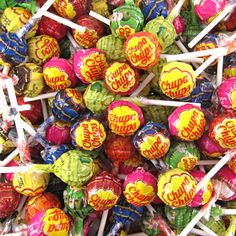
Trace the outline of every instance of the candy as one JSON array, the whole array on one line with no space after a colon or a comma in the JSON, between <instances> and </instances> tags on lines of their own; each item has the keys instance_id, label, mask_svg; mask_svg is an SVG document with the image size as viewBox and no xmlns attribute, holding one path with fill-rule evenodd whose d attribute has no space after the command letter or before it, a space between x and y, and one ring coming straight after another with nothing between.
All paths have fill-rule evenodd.
<instances>
[{"instance_id":1,"label":"candy","mask_svg":"<svg viewBox=\"0 0 236 236\"><path fill-rule=\"evenodd\" d=\"M236 174L236 156L234 156L227 164L229 168L233 171L234 174Z\"/></svg>"},{"instance_id":2,"label":"candy","mask_svg":"<svg viewBox=\"0 0 236 236\"><path fill-rule=\"evenodd\" d=\"M131 64L131 65L135 67L143 70L147 70L154 66L158 63L160 57L161 47L157 38L154 34L147 32L139 32L133 34L127 38L124 44L124 51L127 59Z\"/></svg>"},{"instance_id":3,"label":"candy","mask_svg":"<svg viewBox=\"0 0 236 236\"><path fill-rule=\"evenodd\" d=\"M182 140L187 141L194 141L200 138L203 134L206 125L206 121L203 113L200 108L197 107L189 104L178 107L168 118L170 134L177 137Z\"/></svg>"},{"instance_id":4,"label":"candy","mask_svg":"<svg viewBox=\"0 0 236 236\"><path fill-rule=\"evenodd\" d=\"M127 101L119 100L121 101L116 101L111 103L108 108L107 111L107 117L109 125L109 127L111 131L119 135L132 135L136 132L139 127L143 125L144 121L143 115L141 110L139 107L132 103Z\"/></svg>"},{"instance_id":5,"label":"candy","mask_svg":"<svg viewBox=\"0 0 236 236\"><path fill-rule=\"evenodd\" d=\"M108 1L100 0L92 0L91 3L91 10L92 10L97 13L105 17L109 17L110 15L108 3Z\"/></svg>"},{"instance_id":6,"label":"candy","mask_svg":"<svg viewBox=\"0 0 236 236\"><path fill-rule=\"evenodd\" d=\"M45 82L48 86L54 90L61 90L70 87L75 87L78 81L76 77L73 69L73 65L68 61L64 59L60 58L53 57L53 58L48 61L48 62L44 64L43 69L43 77L44 75Z\"/></svg>"},{"instance_id":7,"label":"candy","mask_svg":"<svg viewBox=\"0 0 236 236\"><path fill-rule=\"evenodd\" d=\"M158 184L157 188L158 190L157 194L160 199L166 204L173 207L180 207L188 205L193 199L195 195L196 191L196 187L197 183L193 176L192 176L187 172L176 168L168 171L160 175L158 179Z\"/></svg>"},{"instance_id":8,"label":"candy","mask_svg":"<svg viewBox=\"0 0 236 236\"><path fill-rule=\"evenodd\" d=\"M104 80L109 91L122 95L131 95L132 92L137 88L138 84L138 76L137 71L130 67L128 63L114 62L107 67L104 73Z\"/></svg>"},{"instance_id":9,"label":"candy","mask_svg":"<svg viewBox=\"0 0 236 236\"><path fill-rule=\"evenodd\" d=\"M146 124L146 125L141 128L135 135L133 139L134 145L135 147L139 152L142 156L148 159L156 159L162 157L166 154L169 149L170 145L170 136L168 130L162 125L161 124L150 121Z\"/></svg>"},{"instance_id":10,"label":"candy","mask_svg":"<svg viewBox=\"0 0 236 236\"><path fill-rule=\"evenodd\" d=\"M165 156L164 162L171 168L178 168L183 170L188 171L192 170L197 164L200 158L200 154L197 148L194 143L190 142L191 143L183 142L179 142L181 143L176 143L172 144L168 152Z\"/></svg>"},{"instance_id":11,"label":"candy","mask_svg":"<svg viewBox=\"0 0 236 236\"><path fill-rule=\"evenodd\" d=\"M77 51L74 55L73 63L74 65L74 69L75 73L80 80L85 84L89 84L93 82L102 78L103 72L107 65L105 54L102 51L95 48L90 48L92 49L81 50Z\"/></svg>"}]
</instances>

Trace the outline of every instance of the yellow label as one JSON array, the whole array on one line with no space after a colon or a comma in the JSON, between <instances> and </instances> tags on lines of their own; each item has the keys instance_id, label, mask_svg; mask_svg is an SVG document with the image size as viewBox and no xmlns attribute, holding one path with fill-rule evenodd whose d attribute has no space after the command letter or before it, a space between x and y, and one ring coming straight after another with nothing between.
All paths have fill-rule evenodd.
<instances>
[{"instance_id":1,"label":"yellow label","mask_svg":"<svg viewBox=\"0 0 236 236\"><path fill-rule=\"evenodd\" d=\"M83 99L82 94L78 91L74 89L70 88L67 88L66 91L66 95L71 98L74 103L77 104L82 104L83 106Z\"/></svg>"},{"instance_id":2,"label":"yellow label","mask_svg":"<svg viewBox=\"0 0 236 236\"><path fill-rule=\"evenodd\" d=\"M216 125L215 129L214 127L215 137L218 142L219 142L221 147L226 148L236 148L236 120L234 119L224 119L221 124Z\"/></svg>"},{"instance_id":3,"label":"yellow label","mask_svg":"<svg viewBox=\"0 0 236 236\"><path fill-rule=\"evenodd\" d=\"M124 38L126 38L132 34L136 33L135 32L135 29L128 25L125 25L116 29L116 33L119 37Z\"/></svg>"},{"instance_id":4,"label":"yellow label","mask_svg":"<svg viewBox=\"0 0 236 236\"><path fill-rule=\"evenodd\" d=\"M205 128L206 122L204 116L204 114L200 111L194 108L193 109L189 109L191 110L181 112L178 122L176 123L176 127L178 131L178 136L182 139L186 141L193 141L199 139L203 133Z\"/></svg>"},{"instance_id":5,"label":"yellow label","mask_svg":"<svg viewBox=\"0 0 236 236\"><path fill-rule=\"evenodd\" d=\"M150 204L154 199L156 194L152 186L150 185L145 184L141 181L136 181L138 182L127 184L123 193L127 201L132 204L136 206L144 206Z\"/></svg>"},{"instance_id":6,"label":"yellow label","mask_svg":"<svg viewBox=\"0 0 236 236\"><path fill-rule=\"evenodd\" d=\"M162 133L157 133L152 136L150 135L146 135L148 136L144 137L144 143L143 141L140 145L140 151L141 155L149 159L154 159L159 158L165 155L167 152L170 146L170 142L169 138L164 137Z\"/></svg>"},{"instance_id":7,"label":"yellow label","mask_svg":"<svg viewBox=\"0 0 236 236\"><path fill-rule=\"evenodd\" d=\"M178 163L177 166L178 168L183 170L188 171L192 170L196 165L198 162L198 158L193 156L192 157L186 156L187 157L182 157Z\"/></svg>"},{"instance_id":8,"label":"yellow label","mask_svg":"<svg viewBox=\"0 0 236 236\"><path fill-rule=\"evenodd\" d=\"M64 89L68 87L70 87L71 83L69 79L68 74L56 67L46 67L43 72L45 81L48 86L54 90L60 90Z\"/></svg>"},{"instance_id":9,"label":"yellow label","mask_svg":"<svg viewBox=\"0 0 236 236\"><path fill-rule=\"evenodd\" d=\"M120 197L116 195L110 190L106 190L100 189L97 191L92 195L88 197L88 204L93 207L96 211L100 211L105 209L104 208L108 209L114 206L117 202L119 198Z\"/></svg>"},{"instance_id":10,"label":"yellow label","mask_svg":"<svg viewBox=\"0 0 236 236\"><path fill-rule=\"evenodd\" d=\"M156 45L148 38L144 36L142 37L134 37L129 40L127 46L126 53L128 57L130 62L136 67L142 67L144 68L151 64L156 60L155 55L156 57Z\"/></svg>"},{"instance_id":11,"label":"yellow label","mask_svg":"<svg viewBox=\"0 0 236 236\"><path fill-rule=\"evenodd\" d=\"M185 66L192 67L186 64L182 65L184 63L173 62L175 63L170 63L165 66L164 67L161 76L160 82L160 87L163 93L167 96L173 99L179 99L184 98L189 96L193 90L195 86L195 76L194 72L192 68L188 70Z\"/></svg>"},{"instance_id":12,"label":"yellow label","mask_svg":"<svg viewBox=\"0 0 236 236\"><path fill-rule=\"evenodd\" d=\"M84 33L82 33L78 31L73 31L74 33L74 37L77 42L82 46L86 48L89 48L94 46L98 40L99 38L96 31L91 29L86 29Z\"/></svg>"},{"instance_id":13,"label":"yellow label","mask_svg":"<svg viewBox=\"0 0 236 236\"><path fill-rule=\"evenodd\" d=\"M236 89L234 89L230 94L231 105L232 109L236 110Z\"/></svg>"},{"instance_id":14,"label":"yellow label","mask_svg":"<svg viewBox=\"0 0 236 236\"><path fill-rule=\"evenodd\" d=\"M59 236L57 235L63 236L67 236L70 229L70 223L68 217L62 210L57 208L53 208L46 211L43 218L44 226L43 231L45 235L52 236Z\"/></svg>"},{"instance_id":15,"label":"yellow label","mask_svg":"<svg viewBox=\"0 0 236 236\"><path fill-rule=\"evenodd\" d=\"M106 59L105 55L97 52L95 52L93 53L87 57L84 58L82 62L82 66L78 66L81 71L81 73L86 81L86 82L91 83L95 81L100 79L103 71L106 67L107 66Z\"/></svg>"},{"instance_id":16,"label":"yellow label","mask_svg":"<svg viewBox=\"0 0 236 236\"><path fill-rule=\"evenodd\" d=\"M104 127L101 123L94 119L90 119L92 120L81 122L79 126L76 128L74 133L75 137L75 141L78 146L81 147L86 150L91 150L99 148L103 143L105 141L106 135Z\"/></svg>"},{"instance_id":17,"label":"yellow label","mask_svg":"<svg viewBox=\"0 0 236 236\"><path fill-rule=\"evenodd\" d=\"M122 105L124 106L120 107L116 107L111 110L108 115L109 126L112 131L113 132L120 135L130 135L134 134L139 127L140 126L139 113L127 106Z\"/></svg>"},{"instance_id":18,"label":"yellow label","mask_svg":"<svg viewBox=\"0 0 236 236\"><path fill-rule=\"evenodd\" d=\"M229 168L236 174L236 156L234 156L228 163Z\"/></svg>"},{"instance_id":19,"label":"yellow label","mask_svg":"<svg viewBox=\"0 0 236 236\"><path fill-rule=\"evenodd\" d=\"M72 3L69 2L69 0L55 0L54 4L53 5L57 11L60 15L66 18L73 19L76 15L76 11L75 11L73 6Z\"/></svg>"},{"instance_id":20,"label":"yellow label","mask_svg":"<svg viewBox=\"0 0 236 236\"><path fill-rule=\"evenodd\" d=\"M158 195L161 199L162 201L168 205L175 207L179 207L188 205L192 200L195 194L196 190L196 180L186 172L178 169L172 169L172 170L164 174L159 178L158 185Z\"/></svg>"},{"instance_id":21,"label":"yellow label","mask_svg":"<svg viewBox=\"0 0 236 236\"><path fill-rule=\"evenodd\" d=\"M213 49L217 47L215 43L213 42L201 42L203 43L199 43L195 46L194 51L202 51L210 49ZM209 56L203 56L203 57L205 60L209 58ZM218 61L216 59L212 64L214 64Z\"/></svg>"},{"instance_id":22,"label":"yellow label","mask_svg":"<svg viewBox=\"0 0 236 236\"><path fill-rule=\"evenodd\" d=\"M136 82L135 73L134 71L128 64L124 63L115 62L106 70L106 74L105 79L106 83L113 92L127 92L134 86Z\"/></svg>"},{"instance_id":23,"label":"yellow label","mask_svg":"<svg viewBox=\"0 0 236 236\"><path fill-rule=\"evenodd\" d=\"M210 199L212 195L213 190L213 186L211 181L208 181L207 185L204 187L204 190L202 196L202 205L206 204Z\"/></svg>"}]
</instances>

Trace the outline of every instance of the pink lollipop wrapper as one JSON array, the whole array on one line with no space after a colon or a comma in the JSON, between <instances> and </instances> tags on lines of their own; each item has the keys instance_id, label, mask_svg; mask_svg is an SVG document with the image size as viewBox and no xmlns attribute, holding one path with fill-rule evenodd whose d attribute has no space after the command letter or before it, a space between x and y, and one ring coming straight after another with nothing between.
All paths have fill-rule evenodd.
<instances>
[{"instance_id":1,"label":"pink lollipop wrapper","mask_svg":"<svg viewBox=\"0 0 236 236\"><path fill-rule=\"evenodd\" d=\"M61 90L70 87L75 87L78 81L75 75L74 71L73 66L68 60L61 58L53 57L53 58L48 61L48 62L44 64L43 71L45 81L48 86L54 90Z\"/></svg>"},{"instance_id":2,"label":"pink lollipop wrapper","mask_svg":"<svg viewBox=\"0 0 236 236\"><path fill-rule=\"evenodd\" d=\"M105 53L95 48L90 48L92 49L78 50L74 55L74 60L73 58L74 64L74 70L77 76L83 83L88 84L89 84L93 82L102 78L102 74L107 65L105 54Z\"/></svg>"},{"instance_id":3,"label":"pink lollipop wrapper","mask_svg":"<svg viewBox=\"0 0 236 236\"><path fill-rule=\"evenodd\" d=\"M37 212L36 214L31 220L28 227L28 235L31 236L44 236L45 234L43 232L43 227L44 225L42 220L44 213L42 212Z\"/></svg>"},{"instance_id":4,"label":"pink lollipop wrapper","mask_svg":"<svg viewBox=\"0 0 236 236\"><path fill-rule=\"evenodd\" d=\"M218 14L225 6L228 1L226 0L202 0L200 3L195 6L195 11L197 15L202 21L206 21L210 18Z\"/></svg>"},{"instance_id":5,"label":"pink lollipop wrapper","mask_svg":"<svg viewBox=\"0 0 236 236\"><path fill-rule=\"evenodd\" d=\"M174 19L173 23L175 30L177 34L180 34L184 32L186 27L186 23L183 17L182 16L178 16Z\"/></svg>"},{"instance_id":6,"label":"pink lollipop wrapper","mask_svg":"<svg viewBox=\"0 0 236 236\"><path fill-rule=\"evenodd\" d=\"M5 174L4 175L5 179L9 182L12 182L13 181L14 173L7 173ZM19 166L19 164L13 160L7 164L8 167Z\"/></svg>"},{"instance_id":7,"label":"pink lollipop wrapper","mask_svg":"<svg viewBox=\"0 0 236 236\"><path fill-rule=\"evenodd\" d=\"M138 168L138 169L127 175L124 181L123 185L123 189L124 189L123 193L126 198L127 201L132 204L136 206L143 206L148 205L155 199L157 190L157 181L155 177L153 175L146 171L142 168Z\"/></svg>"},{"instance_id":8,"label":"pink lollipop wrapper","mask_svg":"<svg viewBox=\"0 0 236 236\"><path fill-rule=\"evenodd\" d=\"M232 78L225 80L224 80L218 88L217 93L219 102L223 108L227 110L230 109L236 110L236 77L232 77Z\"/></svg>"}]
</instances>

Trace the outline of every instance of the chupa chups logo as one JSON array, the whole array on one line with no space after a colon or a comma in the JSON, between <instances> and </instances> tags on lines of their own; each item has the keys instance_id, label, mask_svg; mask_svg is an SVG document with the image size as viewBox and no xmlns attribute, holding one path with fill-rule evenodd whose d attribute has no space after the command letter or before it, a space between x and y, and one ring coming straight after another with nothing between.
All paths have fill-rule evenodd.
<instances>
[{"instance_id":1,"label":"chupa chups logo","mask_svg":"<svg viewBox=\"0 0 236 236\"><path fill-rule=\"evenodd\" d=\"M95 42L97 42L99 38L96 31L92 29L88 29L88 27L85 31L85 32L82 33L78 31L74 31L74 36L76 41L84 47L90 47L90 45L93 45L97 43Z\"/></svg>"},{"instance_id":2,"label":"chupa chups logo","mask_svg":"<svg viewBox=\"0 0 236 236\"><path fill-rule=\"evenodd\" d=\"M135 29L134 29L128 25L125 25L116 29L116 33L119 37L124 38L126 38L132 34L135 33Z\"/></svg>"},{"instance_id":3,"label":"chupa chups logo","mask_svg":"<svg viewBox=\"0 0 236 236\"><path fill-rule=\"evenodd\" d=\"M55 7L59 14L63 16L71 19L75 17L76 15L76 13L73 6L69 1L70 0L56 0L53 6Z\"/></svg>"},{"instance_id":4,"label":"chupa chups logo","mask_svg":"<svg viewBox=\"0 0 236 236\"><path fill-rule=\"evenodd\" d=\"M76 104L83 104L83 100L82 96L80 92L74 89L68 88L64 91L66 91L66 95L70 98L71 98L75 105Z\"/></svg>"},{"instance_id":5,"label":"chupa chups logo","mask_svg":"<svg viewBox=\"0 0 236 236\"><path fill-rule=\"evenodd\" d=\"M177 163L177 167L183 170L189 171L193 169L196 165L198 161L198 158L193 156L192 157L186 156L185 156L180 159L178 165Z\"/></svg>"},{"instance_id":6,"label":"chupa chups logo","mask_svg":"<svg viewBox=\"0 0 236 236\"><path fill-rule=\"evenodd\" d=\"M18 18L21 23L24 24L30 19L31 15L29 11L22 10L18 10L20 9L18 8L13 7L11 8L13 12L14 13L16 14L20 17Z\"/></svg>"},{"instance_id":7,"label":"chupa chups logo","mask_svg":"<svg viewBox=\"0 0 236 236\"><path fill-rule=\"evenodd\" d=\"M234 156L228 163L228 165L231 170L236 170L236 156ZM236 173L235 171L234 172Z\"/></svg>"}]
</instances>

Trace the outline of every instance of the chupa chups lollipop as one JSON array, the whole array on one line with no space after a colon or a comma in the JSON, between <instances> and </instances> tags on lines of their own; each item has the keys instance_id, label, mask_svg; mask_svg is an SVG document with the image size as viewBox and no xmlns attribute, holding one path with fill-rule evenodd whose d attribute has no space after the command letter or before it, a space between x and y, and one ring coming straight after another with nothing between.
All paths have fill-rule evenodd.
<instances>
[{"instance_id":1,"label":"chupa chups lollipop","mask_svg":"<svg viewBox=\"0 0 236 236\"><path fill-rule=\"evenodd\" d=\"M132 135L137 131L139 127L143 125L144 121L143 115L141 110L138 106L133 103L126 101L121 100L119 101L115 101L110 104L107 110L107 118L109 126L112 132L113 132L119 135L124 135L124 136L128 135Z\"/></svg>"},{"instance_id":2,"label":"chupa chups lollipop","mask_svg":"<svg viewBox=\"0 0 236 236\"><path fill-rule=\"evenodd\" d=\"M32 12L34 12L36 7L36 2L34 1L23 1L13 0L9 1L3 0L0 4L0 8L2 11L8 7L13 7L17 6L25 8L31 11ZM41 2L43 1L41 0L40 0Z\"/></svg>"},{"instance_id":3,"label":"chupa chups lollipop","mask_svg":"<svg viewBox=\"0 0 236 236\"><path fill-rule=\"evenodd\" d=\"M109 7L110 8L108 5L108 1L98 0L93 0L91 1L91 5L90 9L99 14L105 17L109 17L111 13L110 13L109 9L110 11Z\"/></svg>"},{"instance_id":4,"label":"chupa chups lollipop","mask_svg":"<svg viewBox=\"0 0 236 236\"><path fill-rule=\"evenodd\" d=\"M45 192L47 193L43 193L30 198L28 200L26 203L25 210L25 218L29 223L33 217L38 213L36 212L43 212L51 208L61 208L61 203L55 194L49 193L51 192Z\"/></svg>"},{"instance_id":5,"label":"chupa chups lollipop","mask_svg":"<svg viewBox=\"0 0 236 236\"><path fill-rule=\"evenodd\" d=\"M0 219L2 219L10 216L17 208L20 201L20 194L16 192L11 183L0 183L1 194L0 199Z\"/></svg>"},{"instance_id":6,"label":"chupa chups lollipop","mask_svg":"<svg viewBox=\"0 0 236 236\"><path fill-rule=\"evenodd\" d=\"M205 119L204 114L199 107L194 106L194 105L187 104L177 108L169 117L168 119L170 134L182 140L187 141L193 141L197 140L203 135L205 128L206 124L206 120Z\"/></svg>"},{"instance_id":7,"label":"chupa chups lollipop","mask_svg":"<svg viewBox=\"0 0 236 236\"><path fill-rule=\"evenodd\" d=\"M43 90L45 86L45 84L42 71L42 67L37 65L33 63L26 63L22 65L15 66L11 72L10 75L16 82L14 86L17 95L20 96L24 95L25 96L30 97L34 97L40 94Z\"/></svg>"},{"instance_id":8,"label":"chupa chups lollipop","mask_svg":"<svg viewBox=\"0 0 236 236\"><path fill-rule=\"evenodd\" d=\"M120 6L125 3L125 0L108 0L109 7L110 6L111 6L115 8Z\"/></svg>"},{"instance_id":9,"label":"chupa chups lollipop","mask_svg":"<svg viewBox=\"0 0 236 236\"><path fill-rule=\"evenodd\" d=\"M187 172L177 168L166 171L168 172L166 172L159 176L157 188L158 190L157 194L160 199L166 204L173 207L180 207L188 205L193 199L196 193L197 182L193 176Z\"/></svg>"},{"instance_id":10,"label":"chupa chups lollipop","mask_svg":"<svg viewBox=\"0 0 236 236\"><path fill-rule=\"evenodd\" d=\"M146 171L142 168L137 168L136 170L127 175L124 181L123 186L123 194L127 201L128 202L135 206L146 206L150 204L154 199L156 195L157 189L157 181L155 177L153 175Z\"/></svg>"},{"instance_id":11,"label":"chupa chups lollipop","mask_svg":"<svg viewBox=\"0 0 236 236\"><path fill-rule=\"evenodd\" d=\"M235 101L236 93L236 77L233 77L223 81L218 88L217 91L218 98L219 102L224 109L229 110L236 110L236 105Z\"/></svg>"},{"instance_id":12,"label":"chupa chups lollipop","mask_svg":"<svg viewBox=\"0 0 236 236\"><path fill-rule=\"evenodd\" d=\"M39 24L38 30L38 34L43 35L48 35L56 39L57 40L62 40L65 36L68 30L67 26L64 25L45 16L43 16L40 21Z\"/></svg>"},{"instance_id":13,"label":"chupa chups lollipop","mask_svg":"<svg viewBox=\"0 0 236 236\"><path fill-rule=\"evenodd\" d=\"M236 156L234 156L227 164L230 169L231 169L234 174L236 174Z\"/></svg>"},{"instance_id":14,"label":"chupa chups lollipop","mask_svg":"<svg viewBox=\"0 0 236 236\"><path fill-rule=\"evenodd\" d=\"M168 152L165 156L164 161L170 168L178 168L183 170L188 171L192 170L197 164L200 159L200 154L198 150L198 149L193 142L177 142L173 144L172 144Z\"/></svg>"},{"instance_id":15,"label":"chupa chups lollipop","mask_svg":"<svg viewBox=\"0 0 236 236\"><path fill-rule=\"evenodd\" d=\"M45 82L48 86L54 90L61 90L70 87L75 87L78 81L78 80L75 75L73 68L73 66L68 60L60 58L54 57L48 61L48 62L44 64L43 69L43 74Z\"/></svg>"},{"instance_id":16,"label":"chupa chups lollipop","mask_svg":"<svg viewBox=\"0 0 236 236\"><path fill-rule=\"evenodd\" d=\"M85 32L80 32L76 30L71 31L73 32L73 34L74 38L79 45L86 48L91 48L96 46L96 44L100 38L104 35L105 31L105 29L103 23L92 17L87 15L86 15L79 17L76 22L78 24L82 26L85 26L86 28Z\"/></svg>"},{"instance_id":17,"label":"chupa chups lollipop","mask_svg":"<svg viewBox=\"0 0 236 236\"><path fill-rule=\"evenodd\" d=\"M147 70L156 65L159 61L160 57L161 47L157 38L153 33L147 32L139 32L131 35L127 38L124 44L124 51L127 59L133 67L144 70Z\"/></svg>"},{"instance_id":18,"label":"chupa chups lollipop","mask_svg":"<svg viewBox=\"0 0 236 236\"><path fill-rule=\"evenodd\" d=\"M73 145L83 150L87 150L91 151L95 149L97 149L101 147L106 138L106 132L104 127L102 123L94 116L90 115L87 115L82 117L73 125L71 129L71 133L72 141Z\"/></svg>"},{"instance_id":19,"label":"chupa chups lollipop","mask_svg":"<svg viewBox=\"0 0 236 236\"><path fill-rule=\"evenodd\" d=\"M234 31L236 28L236 9L234 9L231 13L229 17L228 17L223 21L222 21L217 25L217 29L227 31Z\"/></svg>"},{"instance_id":20,"label":"chupa chups lollipop","mask_svg":"<svg viewBox=\"0 0 236 236\"><path fill-rule=\"evenodd\" d=\"M78 91L76 89L68 88L67 89L61 90L57 93L53 101L52 102L52 112L56 118L57 118L62 121L68 122L72 122L79 118L81 112L85 109L82 94Z\"/></svg>"},{"instance_id":21,"label":"chupa chups lollipop","mask_svg":"<svg viewBox=\"0 0 236 236\"><path fill-rule=\"evenodd\" d=\"M113 63L109 65L106 69L104 73L104 80L108 89L108 90L121 95L131 95L132 92L137 88L138 84L138 74L137 70L133 69L128 63L122 62L113 62Z\"/></svg>"},{"instance_id":22,"label":"chupa chups lollipop","mask_svg":"<svg viewBox=\"0 0 236 236\"><path fill-rule=\"evenodd\" d=\"M102 78L103 71L107 66L106 58L105 53L98 49L94 48L89 48L91 49L79 50L74 54L73 60L74 68L75 73L80 80L85 84L89 84L93 82Z\"/></svg>"},{"instance_id":23,"label":"chupa chups lollipop","mask_svg":"<svg viewBox=\"0 0 236 236\"><path fill-rule=\"evenodd\" d=\"M14 187L16 191L26 196L36 196L45 191L47 187L49 180L49 174L47 173L25 173L17 172L19 173L14 173L13 184Z\"/></svg>"},{"instance_id":24,"label":"chupa chups lollipop","mask_svg":"<svg viewBox=\"0 0 236 236\"><path fill-rule=\"evenodd\" d=\"M133 142L135 147L142 156L146 158L151 160L156 159L162 157L168 152L170 145L170 136L168 131L165 127L164 125L155 122L149 121L148 123L139 130L136 133L133 139Z\"/></svg>"},{"instance_id":25,"label":"chupa chups lollipop","mask_svg":"<svg viewBox=\"0 0 236 236\"><path fill-rule=\"evenodd\" d=\"M59 57L60 53L60 50L59 45L56 39L50 36L46 35L40 35L32 38L28 41L28 52L29 60L39 65L41 65L49 60L54 57Z\"/></svg>"},{"instance_id":26,"label":"chupa chups lollipop","mask_svg":"<svg viewBox=\"0 0 236 236\"><path fill-rule=\"evenodd\" d=\"M66 236L69 234L70 226L70 222L69 218L65 213L64 211L58 208L52 208L50 209L49 209L45 212L39 212L33 217L29 223L27 232L29 236L36 236L51 235L55 235Z\"/></svg>"},{"instance_id":27,"label":"chupa chups lollipop","mask_svg":"<svg viewBox=\"0 0 236 236\"><path fill-rule=\"evenodd\" d=\"M55 0L53 6L56 10L58 14L65 18L74 19L78 18L80 16L85 14L87 10L87 4L88 4L87 0L62 0L64 1L59 0Z\"/></svg>"},{"instance_id":28,"label":"chupa chups lollipop","mask_svg":"<svg viewBox=\"0 0 236 236\"><path fill-rule=\"evenodd\" d=\"M197 207L203 205L205 205L210 199L212 195L213 191L213 185L211 181L208 181L203 187L202 189L198 191L191 202L190 202L189 206L193 207ZM203 178L205 175L205 173L199 170L193 170L189 173L197 180L195 181L200 182Z\"/></svg>"},{"instance_id":29,"label":"chupa chups lollipop","mask_svg":"<svg viewBox=\"0 0 236 236\"><path fill-rule=\"evenodd\" d=\"M223 113L215 117L211 122L209 126L209 137L221 147L227 149L232 149L236 148L236 138L234 134L236 126L236 116L234 112L229 112L227 113Z\"/></svg>"}]
</instances>

